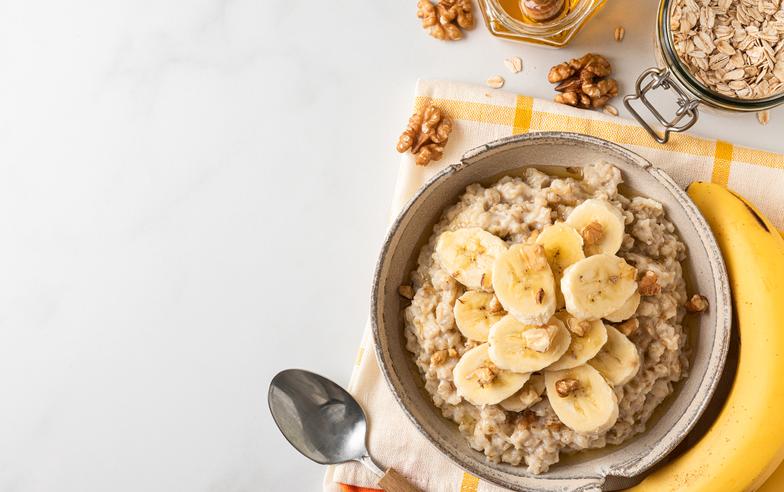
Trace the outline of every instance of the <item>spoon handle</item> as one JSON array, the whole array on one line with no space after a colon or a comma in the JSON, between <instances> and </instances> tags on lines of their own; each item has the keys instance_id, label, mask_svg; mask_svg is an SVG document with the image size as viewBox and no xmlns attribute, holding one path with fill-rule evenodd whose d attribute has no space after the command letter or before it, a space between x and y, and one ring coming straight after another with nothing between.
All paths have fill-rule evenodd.
<instances>
[{"instance_id":1,"label":"spoon handle","mask_svg":"<svg viewBox=\"0 0 784 492\"><path fill-rule=\"evenodd\" d=\"M384 474L378 482L379 486L386 492L421 492L418 488L414 487L408 480L392 468L388 468Z\"/></svg>"}]
</instances>

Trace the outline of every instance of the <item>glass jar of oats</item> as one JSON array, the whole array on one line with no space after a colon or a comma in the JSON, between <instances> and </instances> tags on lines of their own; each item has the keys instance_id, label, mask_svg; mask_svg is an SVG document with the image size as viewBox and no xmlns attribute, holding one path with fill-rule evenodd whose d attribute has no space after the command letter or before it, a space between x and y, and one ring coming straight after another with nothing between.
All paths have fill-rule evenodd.
<instances>
[{"instance_id":1,"label":"glass jar of oats","mask_svg":"<svg viewBox=\"0 0 784 492\"><path fill-rule=\"evenodd\" d=\"M667 143L670 132L682 132L692 127L698 121L700 105L735 112L757 112L769 109L784 103L784 2L778 0L660 0L655 43L658 66L645 70L636 81L635 93L624 97L624 104L643 127L660 143ZM656 88L674 92L677 108L673 117L666 118L648 96ZM661 136L643 117L631 103L638 99L664 130Z\"/></svg>"},{"instance_id":2,"label":"glass jar of oats","mask_svg":"<svg viewBox=\"0 0 784 492\"><path fill-rule=\"evenodd\" d=\"M478 0L481 12L488 30L495 36L513 40L559 47L566 46L587 21L605 4L606 0Z\"/></svg>"}]
</instances>

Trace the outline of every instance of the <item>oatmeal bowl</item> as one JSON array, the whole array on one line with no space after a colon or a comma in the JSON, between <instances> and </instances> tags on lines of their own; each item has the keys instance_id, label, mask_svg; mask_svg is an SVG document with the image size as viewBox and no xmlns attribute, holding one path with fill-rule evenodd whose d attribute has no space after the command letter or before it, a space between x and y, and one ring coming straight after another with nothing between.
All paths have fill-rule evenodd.
<instances>
[{"instance_id":1,"label":"oatmeal bowl","mask_svg":"<svg viewBox=\"0 0 784 492\"><path fill-rule=\"evenodd\" d=\"M379 258L374 279L371 317L379 365L396 399L416 428L439 450L464 469L488 481L515 490L609 490L640 474L666 456L696 423L718 383L729 346L730 316L729 288L723 261L709 228L686 194L663 172L635 154L609 142L577 134L550 132L509 137L469 151L461 161L436 174L409 202L392 225Z\"/></svg>"}]
</instances>

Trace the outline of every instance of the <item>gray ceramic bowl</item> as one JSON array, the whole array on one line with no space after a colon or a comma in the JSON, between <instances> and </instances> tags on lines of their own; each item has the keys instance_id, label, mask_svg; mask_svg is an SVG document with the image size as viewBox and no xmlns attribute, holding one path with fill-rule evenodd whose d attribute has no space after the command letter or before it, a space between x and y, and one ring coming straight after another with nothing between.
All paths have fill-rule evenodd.
<instances>
[{"instance_id":1,"label":"gray ceramic bowl","mask_svg":"<svg viewBox=\"0 0 784 492\"><path fill-rule=\"evenodd\" d=\"M377 353L382 371L399 404L419 431L437 448L459 466L482 479L514 490L527 491L583 491L610 488L615 477L633 477L641 474L670 452L697 422L719 381L729 344L730 324L730 292L724 265L714 238L703 218L686 194L664 173L639 156L611 142L572 133L533 133L499 140L468 152L460 162L448 167L428 181L404 208L393 224L384 244L375 273L371 314ZM565 457L547 473L536 476L527 473L524 466L488 463L482 453L471 449L453 422L442 416L423 387L423 381L405 345L401 300L396 291L414 268L419 249L432 232L432 228L446 208L454 203L468 185L475 182L491 182L503 175L530 166L581 166L604 159L621 169L626 185L632 190L661 202L688 248L689 255L684 266L690 292L700 292L708 298L711 309L699 317L688 317L695 326L688 326L692 353L690 376L676 386L676 392L661 405L643 433L622 444Z\"/></svg>"}]
</instances>

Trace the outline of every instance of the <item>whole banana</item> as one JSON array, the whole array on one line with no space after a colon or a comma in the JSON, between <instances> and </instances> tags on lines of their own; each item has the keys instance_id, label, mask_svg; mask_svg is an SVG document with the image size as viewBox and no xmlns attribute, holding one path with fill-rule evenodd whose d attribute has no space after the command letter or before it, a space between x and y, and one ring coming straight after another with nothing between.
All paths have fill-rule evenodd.
<instances>
[{"instance_id":1,"label":"whole banana","mask_svg":"<svg viewBox=\"0 0 784 492\"><path fill-rule=\"evenodd\" d=\"M733 303L741 342L737 372L729 395L718 417L703 438L683 454L658 469L632 490L640 492L656 491L725 492L758 490L784 459L784 328L781 323L784 312L784 241L774 226L748 202L724 188L714 184L696 182L689 186L688 193L711 226L726 262L733 294ZM763 490L783 490L774 486Z\"/></svg>"}]
</instances>

